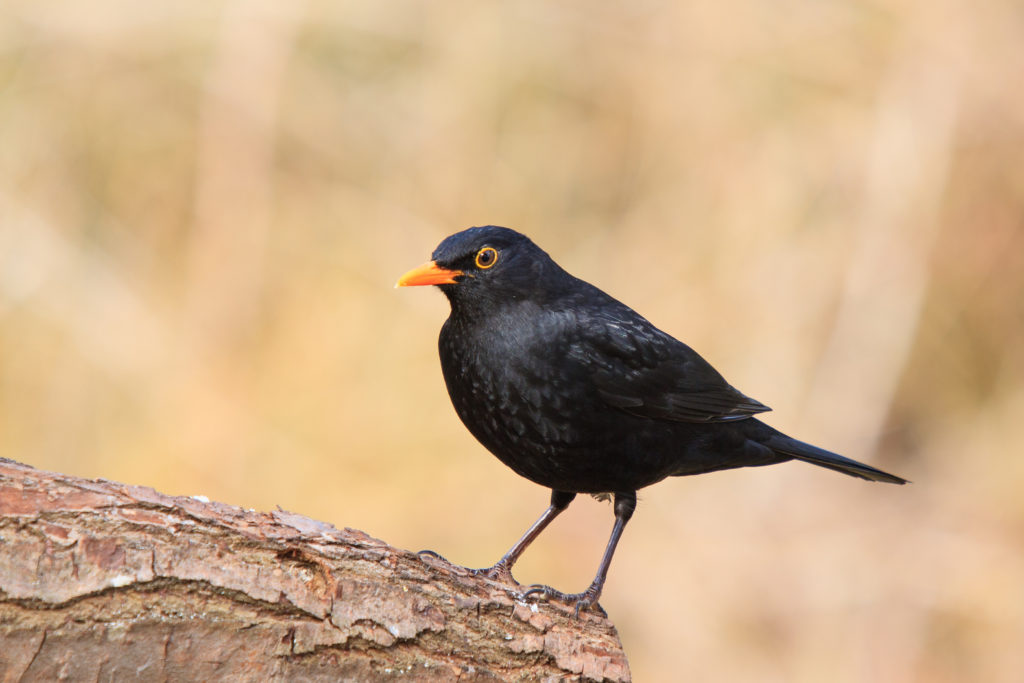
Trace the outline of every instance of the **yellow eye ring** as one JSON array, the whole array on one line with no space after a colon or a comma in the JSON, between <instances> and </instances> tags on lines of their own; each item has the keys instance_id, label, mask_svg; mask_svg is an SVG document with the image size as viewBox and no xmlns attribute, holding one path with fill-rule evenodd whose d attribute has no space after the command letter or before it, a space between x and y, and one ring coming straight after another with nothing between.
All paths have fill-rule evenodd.
<instances>
[{"instance_id":1,"label":"yellow eye ring","mask_svg":"<svg viewBox=\"0 0 1024 683\"><path fill-rule=\"evenodd\" d=\"M483 269L489 269L497 262L498 256L497 250L490 246L479 249L475 257L475 263L478 268Z\"/></svg>"}]
</instances>

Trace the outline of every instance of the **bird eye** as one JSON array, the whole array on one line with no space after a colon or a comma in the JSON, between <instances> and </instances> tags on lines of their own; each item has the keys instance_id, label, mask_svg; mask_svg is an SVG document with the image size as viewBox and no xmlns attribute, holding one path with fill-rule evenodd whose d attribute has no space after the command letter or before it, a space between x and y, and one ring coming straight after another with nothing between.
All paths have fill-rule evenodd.
<instances>
[{"instance_id":1,"label":"bird eye","mask_svg":"<svg viewBox=\"0 0 1024 683\"><path fill-rule=\"evenodd\" d=\"M475 262L476 266L482 269L487 269L491 267L496 263L498 256L497 250L492 247L484 247L476 253Z\"/></svg>"}]
</instances>

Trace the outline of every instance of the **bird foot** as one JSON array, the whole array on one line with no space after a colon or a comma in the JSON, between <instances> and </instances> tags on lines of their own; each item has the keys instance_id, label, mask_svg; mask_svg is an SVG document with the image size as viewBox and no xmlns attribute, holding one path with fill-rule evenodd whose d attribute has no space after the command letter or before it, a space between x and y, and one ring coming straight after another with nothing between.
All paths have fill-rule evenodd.
<instances>
[{"instance_id":1,"label":"bird foot","mask_svg":"<svg viewBox=\"0 0 1024 683\"><path fill-rule=\"evenodd\" d=\"M508 566L501 562L499 562L494 565L487 568L472 569L468 570L474 575L483 577L503 583L509 583L517 586L521 585L514 579Z\"/></svg>"},{"instance_id":2,"label":"bird foot","mask_svg":"<svg viewBox=\"0 0 1024 683\"><path fill-rule=\"evenodd\" d=\"M415 554L421 558L427 557L435 559L440 560L446 563L453 564L441 555L435 551L426 549L415 552L417 553Z\"/></svg>"},{"instance_id":3,"label":"bird foot","mask_svg":"<svg viewBox=\"0 0 1024 683\"><path fill-rule=\"evenodd\" d=\"M453 569L467 571L474 571L456 564L436 552L431 550L419 550L416 554L421 560L425 560L425 558L429 558L432 560L436 560L441 562Z\"/></svg>"},{"instance_id":4,"label":"bird foot","mask_svg":"<svg viewBox=\"0 0 1024 683\"><path fill-rule=\"evenodd\" d=\"M545 585L536 584L529 587L522 595L523 599L544 601L553 600L575 607L574 615L577 619L581 610L592 610L606 618L607 614L597 601L600 595L600 588L592 585L585 592L574 594L567 594Z\"/></svg>"},{"instance_id":5,"label":"bird foot","mask_svg":"<svg viewBox=\"0 0 1024 683\"><path fill-rule=\"evenodd\" d=\"M513 577L508 566L500 561L491 567L483 568L474 568L464 567L451 562L436 552L431 550L421 550L416 553L421 559L425 557L436 559L441 561L450 566L464 571L474 576L482 577L503 583L507 583L517 586L521 585Z\"/></svg>"}]
</instances>

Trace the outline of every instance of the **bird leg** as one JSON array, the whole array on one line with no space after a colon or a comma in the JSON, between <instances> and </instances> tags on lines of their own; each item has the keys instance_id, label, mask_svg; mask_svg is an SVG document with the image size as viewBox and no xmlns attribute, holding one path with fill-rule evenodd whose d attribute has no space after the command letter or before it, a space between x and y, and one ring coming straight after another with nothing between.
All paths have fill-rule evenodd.
<instances>
[{"instance_id":1,"label":"bird leg","mask_svg":"<svg viewBox=\"0 0 1024 683\"><path fill-rule=\"evenodd\" d=\"M526 549L555 518L564 511L575 497L576 493L553 490L549 506L544 512L513 546L502 557L496 564L488 568L470 570L476 575L484 576L496 580L518 584L512 576L511 571L512 567Z\"/></svg>"},{"instance_id":2,"label":"bird leg","mask_svg":"<svg viewBox=\"0 0 1024 683\"><path fill-rule=\"evenodd\" d=\"M474 569L469 570L471 574L518 585L511 573L512 566L526 549L539 535L560 513L564 511L575 497L576 493L553 490L550 504L545 511L501 559L494 565L488 568ZM427 555L444 560L438 553L430 550L421 550L418 555Z\"/></svg>"},{"instance_id":3,"label":"bird leg","mask_svg":"<svg viewBox=\"0 0 1024 683\"><path fill-rule=\"evenodd\" d=\"M577 594L566 594L544 585L534 585L524 592L524 597L540 596L544 599L553 599L570 604L575 603L575 613L577 618L581 609L586 609L596 604L601 594L613 555L626 524L632 516L636 506L636 492L616 492L614 500L615 523L594 580L586 590Z\"/></svg>"}]
</instances>

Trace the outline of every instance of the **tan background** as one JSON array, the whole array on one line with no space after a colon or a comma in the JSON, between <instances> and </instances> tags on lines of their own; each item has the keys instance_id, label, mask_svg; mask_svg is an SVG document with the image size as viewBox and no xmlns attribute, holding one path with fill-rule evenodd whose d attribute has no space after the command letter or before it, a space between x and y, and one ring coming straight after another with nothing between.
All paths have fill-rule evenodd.
<instances>
[{"instance_id":1,"label":"tan background","mask_svg":"<svg viewBox=\"0 0 1024 683\"><path fill-rule=\"evenodd\" d=\"M549 494L500 466L460 426L445 395L434 344L448 305L437 291L391 289L399 273L425 260L441 237L471 224L498 223L525 230L569 270L600 285L703 353L740 389L776 408L767 421L788 432L912 478L911 487L872 485L799 464L673 480L644 491L611 573L603 603L619 627L638 681L1017 681L1024 668L1024 461L1019 433L1024 406L1024 98L1024 21L1019 2L567 2L48 2L9 0L0 7L0 453L46 469L133 482L258 508L281 507L372 533L404 548L432 548L471 567L491 564L542 510ZM579 501L524 558L516 576L578 591L589 582L612 522L608 505Z\"/></svg>"}]
</instances>

